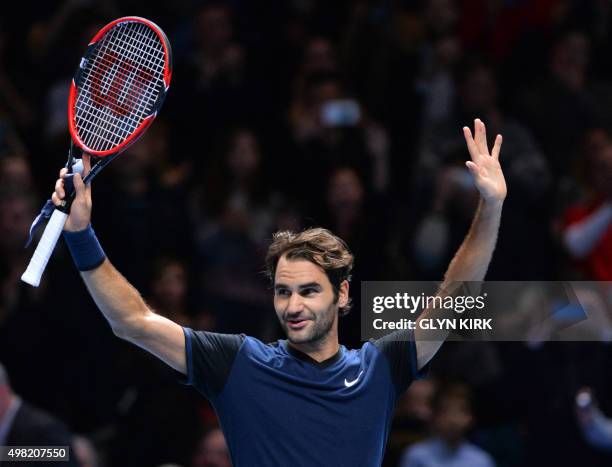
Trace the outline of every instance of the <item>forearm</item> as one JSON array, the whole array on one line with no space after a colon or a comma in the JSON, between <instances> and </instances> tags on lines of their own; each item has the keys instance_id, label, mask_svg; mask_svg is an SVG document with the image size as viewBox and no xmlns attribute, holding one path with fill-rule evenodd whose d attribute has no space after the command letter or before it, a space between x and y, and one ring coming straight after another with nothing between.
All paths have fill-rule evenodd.
<instances>
[{"instance_id":1,"label":"forearm","mask_svg":"<svg viewBox=\"0 0 612 467\"><path fill-rule=\"evenodd\" d=\"M485 276L495 248L501 219L502 202L489 203L481 199L469 231L446 271L442 287L449 286L455 282L472 281L483 281Z\"/></svg>"},{"instance_id":2,"label":"forearm","mask_svg":"<svg viewBox=\"0 0 612 467\"><path fill-rule=\"evenodd\" d=\"M114 267L106 258L100 266L93 270L81 272L82 277L90 294L98 307L108 321L116 335L125 338L137 334L145 319L151 312L139 293Z\"/></svg>"},{"instance_id":3,"label":"forearm","mask_svg":"<svg viewBox=\"0 0 612 467\"><path fill-rule=\"evenodd\" d=\"M483 281L485 276L495 248L500 222L503 202L490 203L481 200L469 231L446 271L443 282L438 291L438 296L452 296L460 290L462 282L471 281ZM426 365L439 349L448 335L448 331L442 330L433 331L420 329L419 320L426 319L444 318L447 310L430 309L423 310L418 319L415 334L419 369Z\"/></svg>"},{"instance_id":4,"label":"forearm","mask_svg":"<svg viewBox=\"0 0 612 467\"><path fill-rule=\"evenodd\" d=\"M82 277L90 293L98 307L110 324L115 335L136 345L156 356L173 368L183 374L187 374L187 362L184 331L182 327L170 320L150 310L136 289L105 259L103 263L94 269L81 272Z\"/></svg>"}]
</instances>

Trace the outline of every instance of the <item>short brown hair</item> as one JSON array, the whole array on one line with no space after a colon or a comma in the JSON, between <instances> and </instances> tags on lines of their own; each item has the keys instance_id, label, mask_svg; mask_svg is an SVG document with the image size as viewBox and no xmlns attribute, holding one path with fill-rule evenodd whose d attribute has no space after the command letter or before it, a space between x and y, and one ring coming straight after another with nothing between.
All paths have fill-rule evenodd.
<instances>
[{"instance_id":1,"label":"short brown hair","mask_svg":"<svg viewBox=\"0 0 612 467\"><path fill-rule=\"evenodd\" d=\"M272 284L274 284L275 272L279 259L284 255L289 259L306 259L323 269L333 287L335 300L337 302L341 283L345 280L350 281L354 258L347 245L343 240L333 234L329 230L322 228L310 228L298 233L287 231L279 231L274 234L266 256L266 272ZM344 317L350 310L352 305L350 298L346 306L339 308L339 315Z\"/></svg>"}]
</instances>

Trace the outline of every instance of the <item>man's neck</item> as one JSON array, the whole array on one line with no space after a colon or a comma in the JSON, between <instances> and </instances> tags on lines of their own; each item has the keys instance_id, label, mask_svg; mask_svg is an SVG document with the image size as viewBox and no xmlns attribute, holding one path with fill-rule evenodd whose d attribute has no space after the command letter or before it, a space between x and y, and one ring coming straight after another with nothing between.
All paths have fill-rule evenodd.
<instances>
[{"instance_id":1,"label":"man's neck","mask_svg":"<svg viewBox=\"0 0 612 467\"><path fill-rule=\"evenodd\" d=\"M295 344L288 341L288 344L294 348L307 355L314 360L320 363L336 355L339 349L339 343L336 335L336 339L328 339L326 342L322 343Z\"/></svg>"}]
</instances>

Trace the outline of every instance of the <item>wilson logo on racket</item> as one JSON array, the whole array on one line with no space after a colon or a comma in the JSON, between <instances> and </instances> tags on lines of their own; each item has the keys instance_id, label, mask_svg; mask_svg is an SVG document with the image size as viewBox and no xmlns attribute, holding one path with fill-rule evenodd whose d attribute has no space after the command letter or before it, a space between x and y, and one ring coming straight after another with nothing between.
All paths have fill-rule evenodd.
<instances>
[{"instance_id":1,"label":"wilson logo on racket","mask_svg":"<svg viewBox=\"0 0 612 467\"><path fill-rule=\"evenodd\" d=\"M139 103L143 101L148 91L153 88L155 78L153 72L127 58L121 59L113 50L105 53L99 59L99 73L92 74L90 92L93 103L99 107L108 107L116 114L124 116L132 112ZM102 77L109 75L113 76L110 84L104 83Z\"/></svg>"}]
</instances>

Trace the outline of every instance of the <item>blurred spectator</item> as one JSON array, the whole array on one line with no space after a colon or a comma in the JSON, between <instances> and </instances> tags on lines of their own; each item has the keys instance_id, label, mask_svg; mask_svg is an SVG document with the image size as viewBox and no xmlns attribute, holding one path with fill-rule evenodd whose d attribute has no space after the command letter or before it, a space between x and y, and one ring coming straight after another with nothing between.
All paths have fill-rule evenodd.
<instances>
[{"instance_id":1,"label":"blurred spectator","mask_svg":"<svg viewBox=\"0 0 612 467\"><path fill-rule=\"evenodd\" d=\"M31 405L13 392L4 367L0 363L0 445L5 446L69 446L72 452L72 436L64 424L49 414ZM75 456L70 455L68 461L49 462L51 466L80 466ZM10 461L7 465L13 465Z\"/></svg>"},{"instance_id":2,"label":"blurred spectator","mask_svg":"<svg viewBox=\"0 0 612 467\"><path fill-rule=\"evenodd\" d=\"M26 125L31 123L34 117L30 106L13 82L13 78L8 72L10 68L7 61L9 36L7 36L4 26L0 24L0 116L5 117L11 116L14 121L19 125ZM0 139L4 139L6 135L0 135Z\"/></svg>"},{"instance_id":3,"label":"blurred spectator","mask_svg":"<svg viewBox=\"0 0 612 467\"><path fill-rule=\"evenodd\" d=\"M65 71L56 66L59 62L64 68L75 51L73 47L83 44L70 42L74 34L78 34L75 25L82 25L87 19L104 17L109 18L116 17L118 13L117 3L113 0L106 0L95 2L88 0L62 0L56 3L54 8L31 26L28 37L28 48L32 61L43 68L47 67L52 68L54 64L56 69L48 70L52 73ZM91 39L91 34L87 39Z\"/></svg>"},{"instance_id":4,"label":"blurred spectator","mask_svg":"<svg viewBox=\"0 0 612 467\"><path fill-rule=\"evenodd\" d=\"M258 244L267 240L272 221L272 202L274 197L267 183L265 160L257 137L252 130L241 128L231 132L222 146L220 153L210 159L209 166L205 172L205 178L198 201L198 210L196 214L199 219L200 227L206 231L215 230L220 224L227 221L244 225L251 240Z\"/></svg>"},{"instance_id":5,"label":"blurred spectator","mask_svg":"<svg viewBox=\"0 0 612 467\"><path fill-rule=\"evenodd\" d=\"M582 388L576 395L576 414L583 436L590 445L601 450L612 451L612 419L606 417L594 401L594 396L590 388Z\"/></svg>"},{"instance_id":6,"label":"blurred spectator","mask_svg":"<svg viewBox=\"0 0 612 467\"><path fill-rule=\"evenodd\" d=\"M326 73L335 73L339 72L334 45L329 39L321 37L314 37L306 45L302 60L296 75L291 106L289 112L289 121L294 133L294 137L298 142L314 136L320 131L319 118L320 109L317 102L310 96L309 81L314 75Z\"/></svg>"},{"instance_id":7,"label":"blurred spectator","mask_svg":"<svg viewBox=\"0 0 612 467\"><path fill-rule=\"evenodd\" d=\"M430 44L423 47L421 69L416 84L417 90L422 96L423 101L422 120L422 128L425 133L433 126L450 118L456 96L455 82L454 77L455 68L462 56L462 45L455 36L448 35L436 39Z\"/></svg>"},{"instance_id":8,"label":"blurred spectator","mask_svg":"<svg viewBox=\"0 0 612 467\"><path fill-rule=\"evenodd\" d=\"M535 133L553 172L558 177L566 177L573 164L574 155L578 153L581 135L587 130L595 126L609 126L612 122L609 108L612 101L612 88L608 83L598 81L589 75L590 55L590 38L586 33L575 29L570 29L559 34L550 50L548 76L525 91L518 97L519 112L529 126Z\"/></svg>"},{"instance_id":9,"label":"blurred spectator","mask_svg":"<svg viewBox=\"0 0 612 467\"><path fill-rule=\"evenodd\" d=\"M389 209L384 198L369 194L361 176L355 168L340 166L330 172L327 187L324 211L316 217L316 223L328 228L347 242L352 252L359 261L352 274L352 284L359 284L363 280L381 280L388 276L387 266L390 261L390 253L387 247L387 231L380 227L389 223ZM358 346L360 341L360 313L350 313L342 318L343 323L339 328L341 340L347 346ZM355 308L359 310L360 302L359 289L352 294ZM378 244L377 248L371 247Z\"/></svg>"},{"instance_id":10,"label":"blurred spectator","mask_svg":"<svg viewBox=\"0 0 612 467\"><path fill-rule=\"evenodd\" d=\"M198 445L197 450L192 460L191 467L231 467L232 465L228 448L222 431L218 428L213 428L204 435Z\"/></svg>"},{"instance_id":11,"label":"blurred spectator","mask_svg":"<svg viewBox=\"0 0 612 467\"><path fill-rule=\"evenodd\" d=\"M98 205L94 222L100 231L109 251L122 271L135 285L145 289L148 276L147 271L156 256L167 254L186 258L192 252L193 234L189 212L189 165L175 162L170 155L169 133L163 120L158 122L134 145L128 148L119 161L109 166L107 176L93 183L94 191L104 202Z\"/></svg>"},{"instance_id":12,"label":"blurred spectator","mask_svg":"<svg viewBox=\"0 0 612 467\"><path fill-rule=\"evenodd\" d=\"M28 153L25 145L15 130L13 123L7 114L6 114L0 109L0 157L20 156L24 156Z\"/></svg>"},{"instance_id":13,"label":"blurred spectator","mask_svg":"<svg viewBox=\"0 0 612 467\"><path fill-rule=\"evenodd\" d=\"M240 41L235 26L233 12L227 2L212 1L203 3L192 17L191 32L192 46L184 50L189 51L186 57L178 57L177 67L184 71L176 78L180 85L173 91L174 95L169 103L171 112L175 115L184 132L197 135L198 147L205 150L210 149L218 142L218 135L229 127L255 122L265 105L262 101L259 82L250 74L247 49ZM188 147L182 139L179 146L183 152L193 150L193 142Z\"/></svg>"},{"instance_id":14,"label":"blurred spectator","mask_svg":"<svg viewBox=\"0 0 612 467\"><path fill-rule=\"evenodd\" d=\"M295 198L305 203L305 210L312 209L312 200L304 199L304 193L324 193L325 183L333 169L342 166L352 167L368 177L366 185L383 194L387 190L389 181L389 137L386 130L368 117L359 102L347 92L338 73L320 72L307 77L303 102L295 103L299 96L294 96L293 108L295 112L291 116L291 123L295 146L295 156L278 161L279 167L275 167L275 175L283 184L283 188ZM285 169L298 170L302 175L297 179L287 176Z\"/></svg>"},{"instance_id":15,"label":"blurred spectator","mask_svg":"<svg viewBox=\"0 0 612 467\"><path fill-rule=\"evenodd\" d=\"M29 227L34 217L34 201L32 195L33 182L29 166L25 158L13 155L8 155L0 158L0 288L2 292L0 296L0 325L14 311L18 310L37 296L36 289L21 287L20 277L28 260L29 252L23 248L28 236Z\"/></svg>"},{"instance_id":16,"label":"blurred spectator","mask_svg":"<svg viewBox=\"0 0 612 467\"><path fill-rule=\"evenodd\" d=\"M495 0L465 0L457 3L461 4L459 32L463 43L471 50L475 50L484 55L495 64L502 63L512 56L522 41L533 40L533 31L540 31L549 32L557 23L570 14L570 1L546 0L533 0L526 2L506 2Z\"/></svg>"},{"instance_id":17,"label":"blurred spectator","mask_svg":"<svg viewBox=\"0 0 612 467\"><path fill-rule=\"evenodd\" d=\"M239 46L232 42L234 33L231 14L229 8L222 2L209 2L196 14L196 38L199 48L194 58L194 63L197 68L199 85L203 88L210 86L217 78L221 76L231 82L239 79L240 68L243 62L242 52Z\"/></svg>"},{"instance_id":18,"label":"blurred spectator","mask_svg":"<svg viewBox=\"0 0 612 467\"><path fill-rule=\"evenodd\" d=\"M241 129L232 132L218 158L211 161L211 168L206 171L206 181L199 196L196 247L197 254L195 266L201 298L197 306L216 311L218 330L222 332L233 332L237 330L261 336L274 316L269 312L270 298L263 278L259 273L263 260L264 245L274 224L275 198L266 186L262 155L256 136L249 130Z\"/></svg>"},{"instance_id":19,"label":"blurred spectator","mask_svg":"<svg viewBox=\"0 0 612 467\"><path fill-rule=\"evenodd\" d=\"M419 467L425 465L464 467L493 467L494 463L491 457L484 451L478 447L466 441L465 437L474 422L467 387L460 385L455 385L439 389L433 401L432 428L433 437L428 440L416 444L407 449L400 464L401 467Z\"/></svg>"},{"instance_id":20,"label":"blurred spectator","mask_svg":"<svg viewBox=\"0 0 612 467\"><path fill-rule=\"evenodd\" d=\"M433 396L436 390L436 382L431 378L414 381L406 393L398 401L393 420L385 457L384 465L390 465L397 466L402 453L406 446L414 444L423 440L429 435L429 427L431 423L432 409L431 405Z\"/></svg>"},{"instance_id":21,"label":"blurred spectator","mask_svg":"<svg viewBox=\"0 0 612 467\"><path fill-rule=\"evenodd\" d=\"M29 253L23 246L26 240L30 224L34 216L33 202L30 198L22 194L4 195L0 200L0 247L1 257L0 282L2 290L2 299L0 307L0 321L14 309L18 309L19 297L22 291L28 296L32 298L32 292L21 288L20 278L28 259Z\"/></svg>"},{"instance_id":22,"label":"blurred spectator","mask_svg":"<svg viewBox=\"0 0 612 467\"><path fill-rule=\"evenodd\" d=\"M149 300L152 309L182 326L192 327L192 320L188 313L188 287L189 283L187 267L179 259L164 257L158 259L154 265L150 289L151 293Z\"/></svg>"},{"instance_id":23,"label":"blurred spectator","mask_svg":"<svg viewBox=\"0 0 612 467\"><path fill-rule=\"evenodd\" d=\"M93 445L90 440L83 436L76 435L73 439L73 446L74 448L72 453L79 463L81 467L100 467L99 457L94 446Z\"/></svg>"},{"instance_id":24,"label":"blurred spectator","mask_svg":"<svg viewBox=\"0 0 612 467\"><path fill-rule=\"evenodd\" d=\"M346 241L355 255L360 258L360 271L367 271L372 278L379 277L378 273L383 273L387 256L384 248L386 233L380 226L386 224L389 215L388 208L384 203L385 199L371 194L363 180L361 175L355 168L344 166L339 166L330 173L327 184L324 212L316 219ZM372 251L371 244L382 245L382 249Z\"/></svg>"},{"instance_id":25,"label":"blurred spectator","mask_svg":"<svg viewBox=\"0 0 612 467\"><path fill-rule=\"evenodd\" d=\"M433 126L450 118L454 108L454 102L456 98L456 85L454 77L455 69L463 56L463 46L457 34L456 27L460 17L457 2L453 0L430 0L424 2L422 16L424 31L422 41L418 50L418 70L415 85L416 91L420 98L422 109L418 115L420 119L420 131L427 133Z\"/></svg>"},{"instance_id":26,"label":"blurred spectator","mask_svg":"<svg viewBox=\"0 0 612 467\"><path fill-rule=\"evenodd\" d=\"M591 144L587 144L585 155L585 178L584 183L586 191L586 198L568 207L563 216L563 243L568 253L576 262L586 279L606 281L612 281L612 141L604 135L602 143L598 143L600 132L595 131L590 134Z\"/></svg>"}]
</instances>

